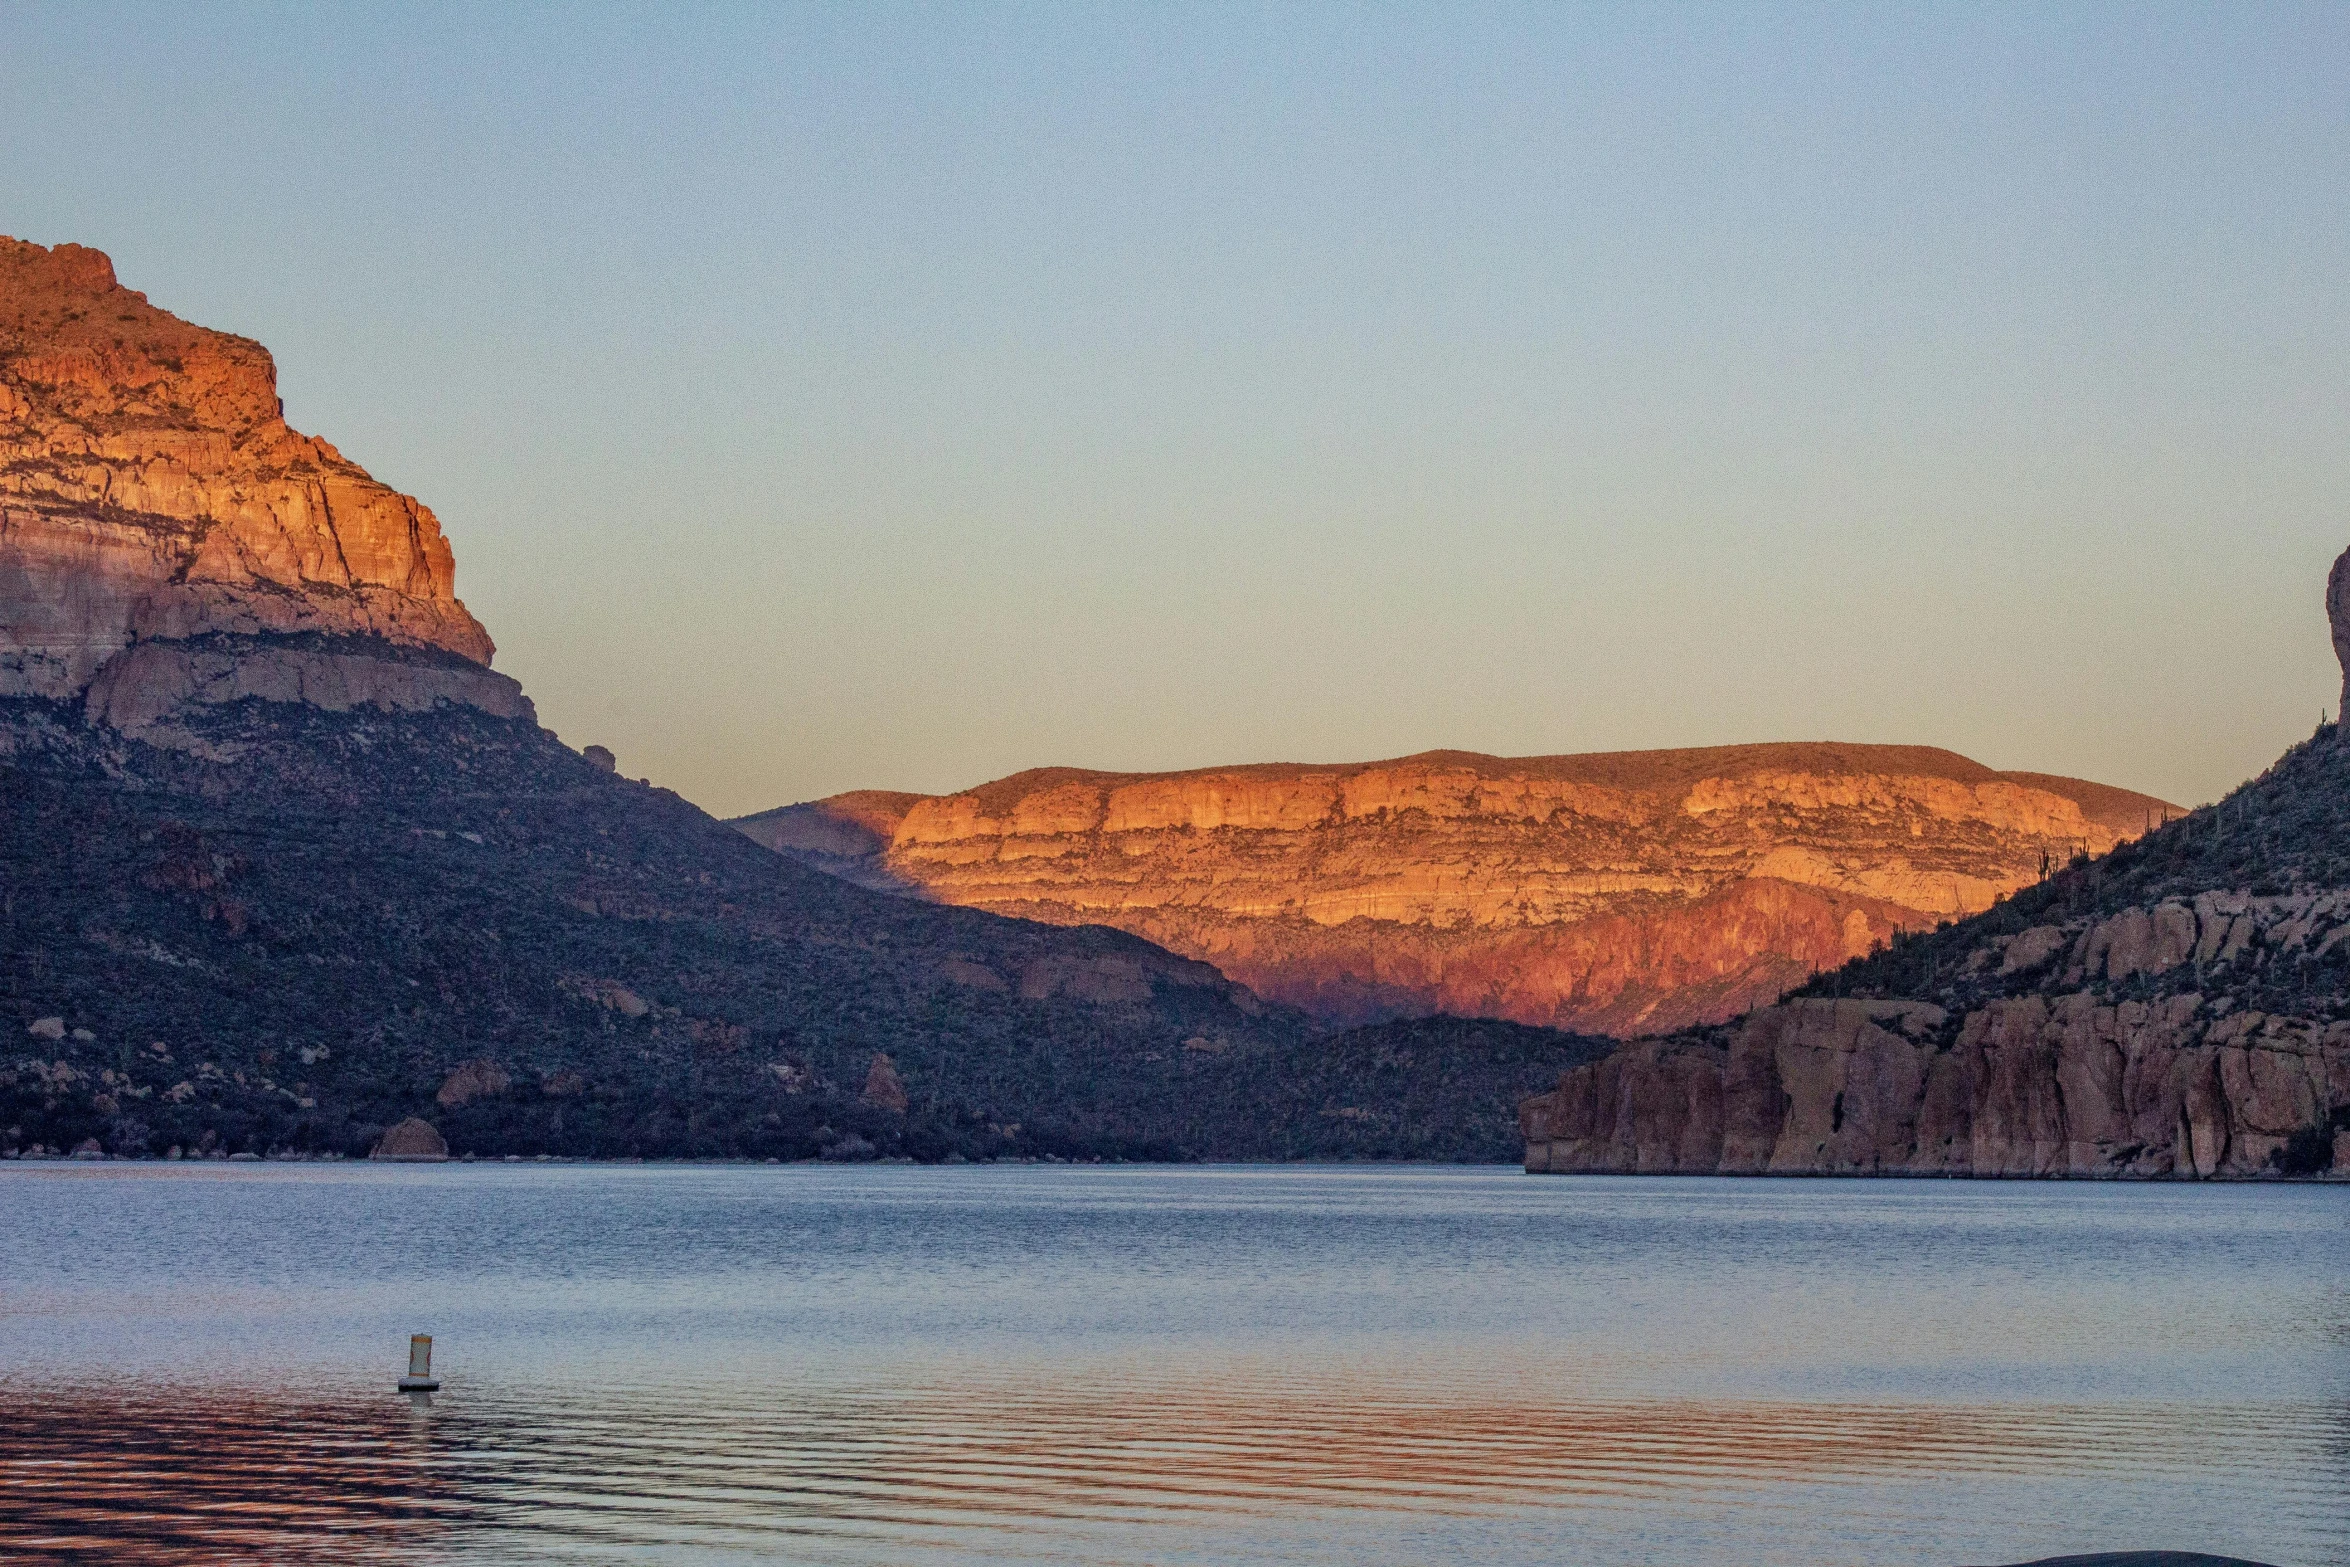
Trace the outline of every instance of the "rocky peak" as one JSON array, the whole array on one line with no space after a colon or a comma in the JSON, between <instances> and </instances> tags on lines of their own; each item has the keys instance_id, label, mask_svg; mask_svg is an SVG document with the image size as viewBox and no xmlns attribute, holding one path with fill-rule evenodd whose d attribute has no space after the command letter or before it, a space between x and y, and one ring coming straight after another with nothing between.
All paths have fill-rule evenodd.
<instances>
[{"instance_id":1,"label":"rocky peak","mask_svg":"<svg viewBox=\"0 0 2350 1567\"><path fill-rule=\"evenodd\" d=\"M2326 603L2333 647L2344 673L2343 704L2336 709L2337 721L2350 715L2350 549L2346 549L2334 562L2327 582Z\"/></svg>"},{"instance_id":2,"label":"rocky peak","mask_svg":"<svg viewBox=\"0 0 2350 1567\"><path fill-rule=\"evenodd\" d=\"M0 236L0 695L76 699L99 687L107 695L93 720L155 709L142 691L175 692L167 704L324 684L347 689L352 655L434 654L422 701L451 699L519 711L519 690L486 672L494 644L455 596L453 555L430 509L376 481L329 444L285 424L271 356L258 342L185 323L119 283L105 254L73 244L48 248ZM247 679L223 673L222 657L273 666ZM200 669L176 655L195 639L213 639ZM319 637L334 639L337 663L319 664ZM100 677L136 649L146 658ZM312 639L302 649L272 643L286 636Z\"/></svg>"}]
</instances>

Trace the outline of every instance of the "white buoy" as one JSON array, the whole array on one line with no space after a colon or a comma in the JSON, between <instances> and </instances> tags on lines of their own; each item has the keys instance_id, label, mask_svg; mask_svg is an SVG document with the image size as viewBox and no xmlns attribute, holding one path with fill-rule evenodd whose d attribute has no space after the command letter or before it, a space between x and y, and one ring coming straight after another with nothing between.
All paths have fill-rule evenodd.
<instances>
[{"instance_id":1,"label":"white buoy","mask_svg":"<svg viewBox=\"0 0 2350 1567\"><path fill-rule=\"evenodd\" d=\"M399 1380L398 1389L403 1392L430 1392L439 1390L439 1383L431 1374L432 1337L425 1334L416 1334L411 1337L408 1373Z\"/></svg>"}]
</instances>

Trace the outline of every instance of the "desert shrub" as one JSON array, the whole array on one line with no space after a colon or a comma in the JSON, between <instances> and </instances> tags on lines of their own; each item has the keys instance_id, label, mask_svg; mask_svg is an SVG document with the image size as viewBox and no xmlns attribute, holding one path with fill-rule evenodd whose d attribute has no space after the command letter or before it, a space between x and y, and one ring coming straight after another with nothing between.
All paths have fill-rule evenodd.
<instances>
[{"instance_id":1,"label":"desert shrub","mask_svg":"<svg viewBox=\"0 0 2350 1567\"><path fill-rule=\"evenodd\" d=\"M2333 1163L2333 1130L2330 1124L2322 1122L2301 1128L2293 1133L2284 1146L2271 1154L2271 1165L2287 1176L2310 1176L2329 1170Z\"/></svg>"}]
</instances>

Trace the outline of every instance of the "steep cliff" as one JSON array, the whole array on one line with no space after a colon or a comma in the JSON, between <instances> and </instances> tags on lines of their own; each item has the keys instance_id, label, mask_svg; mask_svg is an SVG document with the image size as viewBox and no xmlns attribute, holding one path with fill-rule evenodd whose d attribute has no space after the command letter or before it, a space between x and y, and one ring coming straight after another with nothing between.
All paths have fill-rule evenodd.
<instances>
[{"instance_id":1,"label":"steep cliff","mask_svg":"<svg viewBox=\"0 0 2350 1567\"><path fill-rule=\"evenodd\" d=\"M455 597L452 554L430 510L377 482L324 441L295 432L283 419L271 356L257 342L187 324L119 284L107 256L72 244L49 248L0 237L0 695L85 700L92 721L168 734L174 713L245 698L417 708L451 700L511 715L525 710L518 687L488 671L492 640Z\"/></svg>"},{"instance_id":2,"label":"steep cliff","mask_svg":"<svg viewBox=\"0 0 2350 1567\"><path fill-rule=\"evenodd\" d=\"M1800 996L1722 1027L1633 1043L1606 1060L1567 1072L1556 1089L1520 1107L1529 1169L1559 1171L1894 1173L2113 1176L2237 1176L2350 1172L2350 748L2336 723L2224 800L2013 896L1985 914L1909 939L1812 982ZM2350 670L2350 611L2338 562L2327 593L2334 638Z\"/></svg>"},{"instance_id":3,"label":"steep cliff","mask_svg":"<svg viewBox=\"0 0 2350 1567\"><path fill-rule=\"evenodd\" d=\"M1949 752L1922 747L1786 744L1520 759L1446 751L1358 766L1256 766L1161 775L1035 770L948 797L859 792L739 820L744 833L811 866L869 885L1058 924L1105 923L1209 962L1263 994L1335 1023L1440 1012L1615 1034L1650 1032L1733 1016L1906 931L1982 910L2077 854L2100 854L2176 811L2163 801L2077 780L1993 771Z\"/></svg>"}]
</instances>

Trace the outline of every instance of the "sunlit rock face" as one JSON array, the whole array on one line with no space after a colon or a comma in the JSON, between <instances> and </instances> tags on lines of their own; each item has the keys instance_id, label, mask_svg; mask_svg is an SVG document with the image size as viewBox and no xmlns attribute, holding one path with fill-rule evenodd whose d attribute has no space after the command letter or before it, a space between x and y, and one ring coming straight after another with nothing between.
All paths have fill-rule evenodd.
<instances>
[{"instance_id":1,"label":"sunlit rock face","mask_svg":"<svg viewBox=\"0 0 2350 1567\"><path fill-rule=\"evenodd\" d=\"M2100 854L2177 811L2151 798L2078 780L1995 772L1947 751L1912 747L1791 744L1523 759L1443 752L1356 766L1251 766L1156 776L1037 770L946 797L860 792L744 819L736 825L766 845L853 880L1057 924L1108 924L1213 964L1257 991L1334 1023L1442 1012L1629 1035L1731 1017L1905 930L1978 911L2080 853Z\"/></svg>"},{"instance_id":2,"label":"sunlit rock face","mask_svg":"<svg viewBox=\"0 0 2350 1567\"><path fill-rule=\"evenodd\" d=\"M283 419L270 354L256 342L188 324L119 285L106 255L70 243L53 249L0 237L0 695L69 699L100 693L93 719L147 722L186 703L308 689L418 706L449 699L520 712L519 689L488 671L492 640L455 597L452 554L430 510L374 480L325 441L293 431ZM425 654L412 681L397 674L408 651ZM169 650L122 664L136 646Z\"/></svg>"}]
</instances>

